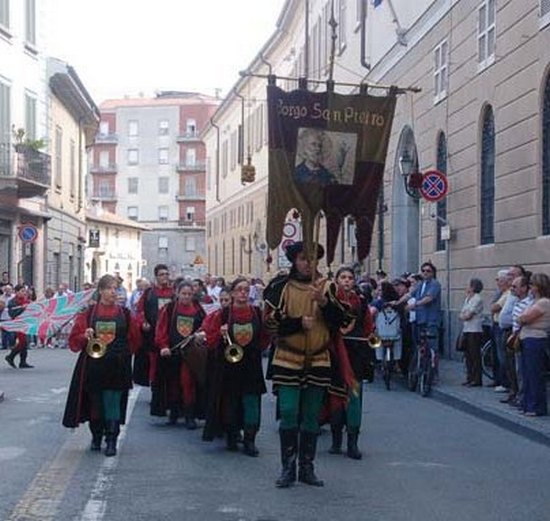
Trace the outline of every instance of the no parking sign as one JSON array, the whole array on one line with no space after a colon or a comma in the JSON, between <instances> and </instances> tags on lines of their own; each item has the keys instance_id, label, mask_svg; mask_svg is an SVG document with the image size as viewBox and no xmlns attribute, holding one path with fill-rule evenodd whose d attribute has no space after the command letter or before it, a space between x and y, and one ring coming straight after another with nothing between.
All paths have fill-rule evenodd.
<instances>
[{"instance_id":1,"label":"no parking sign","mask_svg":"<svg viewBox=\"0 0 550 521\"><path fill-rule=\"evenodd\" d=\"M36 226L32 224L24 224L19 227L18 232L18 236L20 240L24 243L33 243L37 240L38 236L38 230Z\"/></svg>"},{"instance_id":2,"label":"no parking sign","mask_svg":"<svg viewBox=\"0 0 550 521\"><path fill-rule=\"evenodd\" d=\"M431 202L436 202L441 200L447 195L448 189L448 183L446 175L437 170L428 170L422 176L422 183L420 189L421 194L423 198Z\"/></svg>"}]
</instances>

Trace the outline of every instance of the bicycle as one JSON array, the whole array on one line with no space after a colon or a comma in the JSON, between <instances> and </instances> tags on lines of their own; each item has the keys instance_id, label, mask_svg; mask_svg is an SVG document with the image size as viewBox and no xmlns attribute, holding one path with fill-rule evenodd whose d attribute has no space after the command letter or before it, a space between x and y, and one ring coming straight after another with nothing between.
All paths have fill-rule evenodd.
<instances>
[{"instance_id":1,"label":"bicycle","mask_svg":"<svg viewBox=\"0 0 550 521\"><path fill-rule=\"evenodd\" d=\"M495 361L494 360L494 341L490 338L484 342L480 349L481 355L481 364L482 374L490 380L494 380L494 374L493 370ZM467 357L463 356L464 370L466 373L466 358Z\"/></svg>"},{"instance_id":2,"label":"bicycle","mask_svg":"<svg viewBox=\"0 0 550 521\"><path fill-rule=\"evenodd\" d=\"M490 380L494 380L494 356L495 348L493 340L491 338L482 345L481 350L481 363L482 371L483 375L490 379Z\"/></svg>"},{"instance_id":3,"label":"bicycle","mask_svg":"<svg viewBox=\"0 0 550 521\"><path fill-rule=\"evenodd\" d=\"M394 341L392 340L382 339L382 344L380 348L378 348L382 350L382 355L381 366L383 378L384 383L387 390L391 390L391 377L393 369L393 347Z\"/></svg>"},{"instance_id":4,"label":"bicycle","mask_svg":"<svg viewBox=\"0 0 550 521\"><path fill-rule=\"evenodd\" d=\"M427 331L423 330L420 334L420 338L419 343L411 359L408 374L408 387L411 392L415 392L418 389L422 397L427 397L430 393L434 374L435 362L435 353L429 346L428 340L429 336Z\"/></svg>"}]
</instances>

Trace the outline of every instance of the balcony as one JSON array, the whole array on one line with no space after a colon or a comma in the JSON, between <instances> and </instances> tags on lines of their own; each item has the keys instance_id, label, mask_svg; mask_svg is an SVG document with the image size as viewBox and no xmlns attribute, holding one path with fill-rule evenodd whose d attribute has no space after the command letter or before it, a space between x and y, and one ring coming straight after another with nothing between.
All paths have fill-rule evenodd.
<instances>
[{"instance_id":1,"label":"balcony","mask_svg":"<svg viewBox=\"0 0 550 521\"><path fill-rule=\"evenodd\" d=\"M100 201L106 201L104 202L113 201L117 201L117 195L115 189L100 189L98 190L94 190L92 197L93 200Z\"/></svg>"},{"instance_id":2,"label":"balcony","mask_svg":"<svg viewBox=\"0 0 550 521\"><path fill-rule=\"evenodd\" d=\"M90 173L95 174L116 174L118 170L118 165L115 163L111 163L107 165L92 165L90 168Z\"/></svg>"},{"instance_id":3,"label":"balcony","mask_svg":"<svg viewBox=\"0 0 550 521\"><path fill-rule=\"evenodd\" d=\"M116 133L102 134L98 133L95 137L95 144L117 144L118 142L118 136Z\"/></svg>"},{"instance_id":4,"label":"balcony","mask_svg":"<svg viewBox=\"0 0 550 521\"><path fill-rule=\"evenodd\" d=\"M12 146L8 143L0 144L0 192L16 192L19 198L29 198L44 195L51 185L51 156L28 146L23 144L19 144Z\"/></svg>"},{"instance_id":5,"label":"balcony","mask_svg":"<svg viewBox=\"0 0 550 521\"><path fill-rule=\"evenodd\" d=\"M176 170L179 172L200 172L205 171L206 167L206 161L200 160L201 161L187 162L187 161L176 165Z\"/></svg>"},{"instance_id":6,"label":"balcony","mask_svg":"<svg viewBox=\"0 0 550 521\"><path fill-rule=\"evenodd\" d=\"M204 193L200 193L196 191L192 193L178 194L175 197L176 201L205 201L205 195Z\"/></svg>"},{"instance_id":7,"label":"balcony","mask_svg":"<svg viewBox=\"0 0 550 521\"><path fill-rule=\"evenodd\" d=\"M183 227L194 228L198 228L205 227L205 223L206 224L204 220L192 220L181 218L180 218L178 222L179 226Z\"/></svg>"},{"instance_id":8,"label":"balcony","mask_svg":"<svg viewBox=\"0 0 550 521\"><path fill-rule=\"evenodd\" d=\"M196 131L189 131L177 136L176 140L177 140L178 143L182 143L189 142L200 141L199 133Z\"/></svg>"}]
</instances>

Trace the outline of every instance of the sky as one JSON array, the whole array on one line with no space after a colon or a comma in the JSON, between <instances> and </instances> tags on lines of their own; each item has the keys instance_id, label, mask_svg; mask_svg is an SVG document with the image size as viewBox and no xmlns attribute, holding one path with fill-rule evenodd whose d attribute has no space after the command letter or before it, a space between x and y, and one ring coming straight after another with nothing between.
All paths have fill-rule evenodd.
<instances>
[{"instance_id":1,"label":"sky","mask_svg":"<svg viewBox=\"0 0 550 521\"><path fill-rule=\"evenodd\" d=\"M224 96L239 78L238 72L245 69L274 32L278 18L285 0L154 0L95 0L91 2L83 0L50 0L47 16L47 51L49 55L64 60L74 68L97 105L106 99L140 95L151 96L158 90L196 91L213 95L218 87Z\"/></svg>"}]
</instances>

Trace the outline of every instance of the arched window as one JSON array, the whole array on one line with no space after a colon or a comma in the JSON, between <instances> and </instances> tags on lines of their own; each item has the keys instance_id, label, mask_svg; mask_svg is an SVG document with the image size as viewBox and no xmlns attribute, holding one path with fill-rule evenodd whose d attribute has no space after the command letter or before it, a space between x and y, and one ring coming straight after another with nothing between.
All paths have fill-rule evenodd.
<instances>
[{"instance_id":1,"label":"arched window","mask_svg":"<svg viewBox=\"0 0 550 521\"><path fill-rule=\"evenodd\" d=\"M493 111L491 106L487 106L484 111L483 122L481 146L481 179L480 218L480 244L489 244L494 242L494 217L495 195L495 128Z\"/></svg>"},{"instance_id":2,"label":"arched window","mask_svg":"<svg viewBox=\"0 0 550 521\"><path fill-rule=\"evenodd\" d=\"M446 197L437 202L437 220L436 227L437 231L436 248L437 251L445 250L447 242L441 239L441 232L442 226L444 226L447 219L447 206ZM436 169L442 173L447 174L447 143L445 134L441 131L438 138L437 148Z\"/></svg>"},{"instance_id":3,"label":"arched window","mask_svg":"<svg viewBox=\"0 0 550 521\"><path fill-rule=\"evenodd\" d=\"M542 232L545 236L550 234L550 74L547 79L544 94L543 117L543 146L542 169Z\"/></svg>"}]
</instances>

